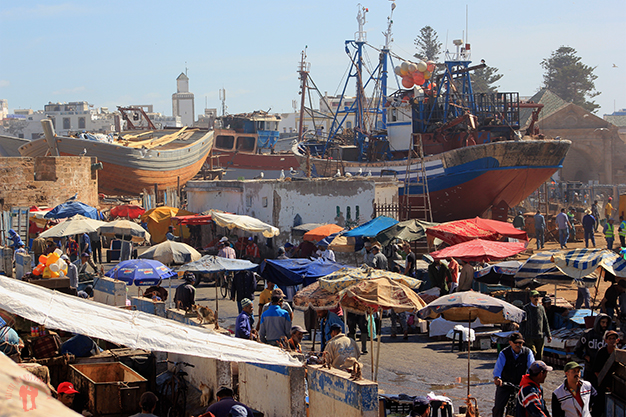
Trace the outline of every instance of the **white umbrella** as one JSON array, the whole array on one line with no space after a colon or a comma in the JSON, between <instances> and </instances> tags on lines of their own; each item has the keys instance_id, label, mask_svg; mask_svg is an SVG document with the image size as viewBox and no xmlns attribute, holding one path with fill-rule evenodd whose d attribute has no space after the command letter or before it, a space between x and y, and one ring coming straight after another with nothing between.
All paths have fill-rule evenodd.
<instances>
[{"instance_id":1,"label":"white umbrella","mask_svg":"<svg viewBox=\"0 0 626 417\"><path fill-rule=\"evenodd\" d=\"M78 214L63 222L41 233L39 236L43 238L64 237L79 234L95 232L101 225L106 224L105 222L85 217Z\"/></svg>"},{"instance_id":2,"label":"white umbrella","mask_svg":"<svg viewBox=\"0 0 626 417\"><path fill-rule=\"evenodd\" d=\"M114 221L102 224L99 228L99 232L101 235L113 237L116 235L130 236L132 241L136 243L142 243L150 240L150 233L138 224L132 221L124 219L119 219Z\"/></svg>"},{"instance_id":3,"label":"white umbrella","mask_svg":"<svg viewBox=\"0 0 626 417\"><path fill-rule=\"evenodd\" d=\"M230 229L238 228L239 229L251 232L261 232L265 238L271 238L279 235L280 233L279 229L250 216L242 215L238 215L211 210L210 213L212 219L219 227L226 227Z\"/></svg>"},{"instance_id":4,"label":"white umbrella","mask_svg":"<svg viewBox=\"0 0 626 417\"><path fill-rule=\"evenodd\" d=\"M199 260L202 256L196 249L184 243L167 240L152 247L138 256L140 257L138 258L158 260L164 264L183 264Z\"/></svg>"}]
</instances>

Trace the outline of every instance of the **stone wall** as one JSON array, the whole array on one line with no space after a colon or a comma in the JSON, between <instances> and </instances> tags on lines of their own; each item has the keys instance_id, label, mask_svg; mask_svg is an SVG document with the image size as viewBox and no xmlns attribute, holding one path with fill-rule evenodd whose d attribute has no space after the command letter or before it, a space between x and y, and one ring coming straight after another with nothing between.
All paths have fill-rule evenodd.
<instances>
[{"instance_id":1,"label":"stone wall","mask_svg":"<svg viewBox=\"0 0 626 417\"><path fill-rule=\"evenodd\" d=\"M62 156L64 157L22 157L0 158L0 210L7 210L12 207L35 205L53 207L64 202L78 192L77 199L82 202L91 206L97 207L98 203L97 171L91 169L92 163L98 162L96 158Z\"/></svg>"}]
</instances>

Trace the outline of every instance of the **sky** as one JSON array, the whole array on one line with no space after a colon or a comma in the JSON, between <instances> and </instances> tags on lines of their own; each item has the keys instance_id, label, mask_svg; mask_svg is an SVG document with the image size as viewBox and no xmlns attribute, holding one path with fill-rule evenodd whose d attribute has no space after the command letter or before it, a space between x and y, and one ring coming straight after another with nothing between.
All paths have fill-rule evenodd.
<instances>
[{"instance_id":1,"label":"sky","mask_svg":"<svg viewBox=\"0 0 626 417\"><path fill-rule=\"evenodd\" d=\"M358 2L343 0L269 0L139 1L135 0L0 2L0 99L8 99L9 110L29 108L39 110L49 102L86 101L98 108L152 103L156 112L172 115L172 94L176 92L176 77L187 70L190 91L195 94L195 114L202 114L204 108L221 108L218 91L225 88L227 112L232 114L252 111L291 112L293 100L298 101L299 84L297 71L301 51L306 47L312 78L321 91L332 95L340 92L349 61L344 51L344 41L355 37ZM500 91L518 91L521 96L531 96L541 88L544 71L539 63L562 45L573 47L586 65L595 67L596 90L602 93L594 99L602 107L595 113L601 116L626 107L626 46L621 43L626 17L625 0L581 1L549 0L501 1L439 1L397 0L393 18L393 53L407 60L416 52L414 41L421 28L428 25L434 28L445 48L453 49L452 40L466 38L471 44L473 62L483 59L505 76L497 83ZM368 43L381 48L391 6L390 0L360 0L367 9L365 27ZM375 62L378 54L371 49L366 56Z\"/></svg>"}]
</instances>

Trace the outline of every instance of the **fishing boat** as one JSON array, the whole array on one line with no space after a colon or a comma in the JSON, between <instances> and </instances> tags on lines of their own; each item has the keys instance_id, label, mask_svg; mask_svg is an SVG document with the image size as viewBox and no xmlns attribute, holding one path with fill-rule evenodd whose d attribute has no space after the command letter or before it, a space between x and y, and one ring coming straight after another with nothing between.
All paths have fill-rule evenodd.
<instances>
[{"instance_id":1,"label":"fishing boat","mask_svg":"<svg viewBox=\"0 0 626 417\"><path fill-rule=\"evenodd\" d=\"M364 29L366 9L359 9L359 29L354 40L346 41L346 52L351 47L351 66L346 84L353 78L356 82L356 98L350 107L336 114L325 145L318 154L297 143L292 148L302 170L321 177L394 175L400 181L399 196L402 207L423 206L428 199L433 220L441 222L482 215L492 207L514 207L534 191L561 167L571 142L567 140L551 140L538 135L534 123L543 105L521 102L517 92L473 93L470 74L473 70L486 67L485 62L471 67L470 45L462 40L454 40L456 51L446 52L445 63L404 61L392 71L402 78L395 93L387 94L388 63L391 59L390 49L392 20L390 15L383 48L378 51L380 59L376 68L366 71L362 68L364 48L367 44ZM524 132L520 132L520 111L523 107L532 109L532 122ZM354 129L344 129L341 122L351 113L355 121ZM380 87L378 92L365 93L367 84ZM363 80L364 73L371 73L370 79Z\"/></svg>"},{"instance_id":2,"label":"fishing boat","mask_svg":"<svg viewBox=\"0 0 626 417\"><path fill-rule=\"evenodd\" d=\"M100 138L87 134L81 134L77 137L64 137L56 136L51 120L42 120L45 138L31 141L19 148L21 155L31 157L48 155L57 156L79 156L96 157L103 165L98 174L98 188L100 193L115 195L138 195L145 190L157 188L159 190L181 186L198 174L211 150L214 142L214 131L196 128L156 129L141 108L124 108L122 114L129 110L142 114L147 120L147 129L132 129L136 126L128 119L130 130L122 132L116 138L111 135Z\"/></svg>"},{"instance_id":3,"label":"fishing boat","mask_svg":"<svg viewBox=\"0 0 626 417\"><path fill-rule=\"evenodd\" d=\"M275 152L275 144L279 137L278 127L280 116L262 111L256 111L251 113L221 116L216 122L215 134L215 143L208 161L212 169L219 168L224 170L223 179L230 179L244 178L249 179L277 179L282 175L288 175L299 164L294 155L290 151L284 152Z\"/></svg>"}]
</instances>

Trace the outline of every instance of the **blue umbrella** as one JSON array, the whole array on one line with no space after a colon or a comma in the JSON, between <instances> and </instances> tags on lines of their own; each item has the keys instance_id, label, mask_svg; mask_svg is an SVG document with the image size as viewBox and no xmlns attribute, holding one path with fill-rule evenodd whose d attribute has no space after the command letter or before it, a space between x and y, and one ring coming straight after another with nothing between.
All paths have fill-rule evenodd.
<instances>
[{"instance_id":1,"label":"blue umbrella","mask_svg":"<svg viewBox=\"0 0 626 417\"><path fill-rule=\"evenodd\" d=\"M133 259L121 262L105 274L108 277L114 278L126 282L128 285L147 286L157 285L164 279L177 277L177 273L164 265L160 261L145 259Z\"/></svg>"}]
</instances>

